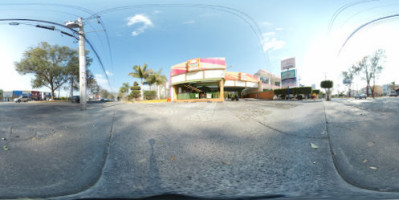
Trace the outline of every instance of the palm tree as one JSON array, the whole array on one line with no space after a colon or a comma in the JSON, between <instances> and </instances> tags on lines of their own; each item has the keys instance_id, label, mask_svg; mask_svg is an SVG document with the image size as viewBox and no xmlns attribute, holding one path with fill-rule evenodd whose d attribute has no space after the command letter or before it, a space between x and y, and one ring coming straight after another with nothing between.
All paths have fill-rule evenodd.
<instances>
[{"instance_id":1,"label":"palm tree","mask_svg":"<svg viewBox=\"0 0 399 200\"><path fill-rule=\"evenodd\" d=\"M120 89L120 93L125 94L129 92L129 90L130 86L129 86L128 82L124 82L126 83L123 83L121 88Z\"/></svg>"},{"instance_id":2,"label":"palm tree","mask_svg":"<svg viewBox=\"0 0 399 200\"><path fill-rule=\"evenodd\" d=\"M147 78L145 80L144 84L148 84L151 91L152 88L152 85L155 84L157 78L157 74L152 72L151 72Z\"/></svg>"},{"instance_id":3,"label":"palm tree","mask_svg":"<svg viewBox=\"0 0 399 200\"><path fill-rule=\"evenodd\" d=\"M143 80L148 78L148 77L152 71L152 69L147 69L147 64L145 64L142 66L138 65L134 65L133 68L133 72L129 73L128 75L133 77L135 78L139 78L140 80L141 85L140 92L141 96L141 100L143 100Z\"/></svg>"},{"instance_id":4,"label":"palm tree","mask_svg":"<svg viewBox=\"0 0 399 200\"><path fill-rule=\"evenodd\" d=\"M167 81L167 79L165 75L162 75L162 69L161 69L159 70L158 71L158 72L154 74L155 78L155 83L157 86L157 96L159 100L160 98L160 85L164 85Z\"/></svg>"}]
</instances>

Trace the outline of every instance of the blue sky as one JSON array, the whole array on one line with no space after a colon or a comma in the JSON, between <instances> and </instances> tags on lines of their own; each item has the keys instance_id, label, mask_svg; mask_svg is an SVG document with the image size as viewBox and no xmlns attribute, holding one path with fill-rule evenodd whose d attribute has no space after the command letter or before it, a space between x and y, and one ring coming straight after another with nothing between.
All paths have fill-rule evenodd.
<instances>
[{"instance_id":1,"label":"blue sky","mask_svg":"<svg viewBox=\"0 0 399 200\"><path fill-rule=\"evenodd\" d=\"M393 56L399 53L396 36L399 32L397 19L371 26L357 34L337 58L337 51L344 40L354 29L371 19L394 13L399 4L394 1L320 1L316 0L296 1L280 1L274 0L252 1L118 1L59 1L55 4L50 1L1 1L0 6L0 18L19 18L40 19L57 22L62 24L66 21L75 19L79 16L86 18L91 15L80 8L85 8L94 12L117 7L121 8L99 13L108 34L111 47L112 63L105 35L100 24L94 19L85 21L86 35L100 55L110 79L112 89L108 87L104 73L93 53L89 53L95 60L90 67L102 87L116 91L124 81L132 84L135 79L126 75L132 71L132 66L146 63L154 70L162 69L165 75L169 74L170 66L196 57L225 57L229 71L237 71L253 73L262 68L275 74L280 74L280 61L285 58L296 57L298 72L303 85L318 84L325 76L335 81L338 90L343 90L340 72L365 55L369 54L379 48L383 48L387 50L386 68L378 81L383 84L399 79L395 75L399 61ZM14 69L14 62L19 60L24 51L42 41L77 48L77 44L74 40L55 31L40 29L27 25L9 26L7 22L1 22L0 27L0 88L5 90L20 89L25 90L32 89L30 85L30 76L17 74ZM329 24L336 11L345 7L336 18L330 32L328 32ZM358 85L363 83L359 78ZM49 91L45 87L42 91Z\"/></svg>"}]
</instances>

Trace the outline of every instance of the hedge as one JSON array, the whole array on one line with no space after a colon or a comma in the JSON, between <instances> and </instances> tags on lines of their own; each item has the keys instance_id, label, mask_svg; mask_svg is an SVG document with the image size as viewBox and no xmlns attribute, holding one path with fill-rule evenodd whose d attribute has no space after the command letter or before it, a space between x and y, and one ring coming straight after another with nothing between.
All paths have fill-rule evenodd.
<instances>
[{"instance_id":1,"label":"hedge","mask_svg":"<svg viewBox=\"0 0 399 200\"><path fill-rule=\"evenodd\" d=\"M155 99L157 95L155 90L147 90L143 92L144 98L147 100L151 100Z\"/></svg>"},{"instance_id":2,"label":"hedge","mask_svg":"<svg viewBox=\"0 0 399 200\"><path fill-rule=\"evenodd\" d=\"M316 95L320 94L320 90L313 90L313 93L318 94Z\"/></svg>"},{"instance_id":3,"label":"hedge","mask_svg":"<svg viewBox=\"0 0 399 200\"><path fill-rule=\"evenodd\" d=\"M308 95L312 93L312 87L298 87L294 88L289 88L289 94L292 95L297 95L301 94L302 95ZM276 89L274 90L274 94L278 96L288 95L288 88L283 88L285 89Z\"/></svg>"}]
</instances>

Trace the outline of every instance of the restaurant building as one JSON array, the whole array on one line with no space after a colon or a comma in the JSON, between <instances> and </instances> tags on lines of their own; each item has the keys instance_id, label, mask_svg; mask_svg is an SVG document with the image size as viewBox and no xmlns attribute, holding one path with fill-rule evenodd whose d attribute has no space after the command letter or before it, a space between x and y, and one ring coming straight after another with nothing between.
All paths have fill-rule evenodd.
<instances>
[{"instance_id":1,"label":"restaurant building","mask_svg":"<svg viewBox=\"0 0 399 200\"><path fill-rule=\"evenodd\" d=\"M226 63L225 58L195 58L175 65L171 67L170 78L170 91L171 101L177 102L181 101L186 102L195 102L224 101L228 94L234 93L236 95L241 95L243 90L250 89L257 91L263 91L263 84L257 76L242 72L228 72L226 69Z\"/></svg>"}]
</instances>

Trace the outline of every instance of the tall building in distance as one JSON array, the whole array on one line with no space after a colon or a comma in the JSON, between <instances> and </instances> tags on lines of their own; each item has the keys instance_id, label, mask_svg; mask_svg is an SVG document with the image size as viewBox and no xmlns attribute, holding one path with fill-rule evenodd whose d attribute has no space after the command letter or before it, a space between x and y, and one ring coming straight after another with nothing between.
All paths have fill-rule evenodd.
<instances>
[{"instance_id":1,"label":"tall building in distance","mask_svg":"<svg viewBox=\"0 0 399 200\"><path fill-rule=\"evenodd\" d=\"M273 74L264 70L260 69L259 71L254 74L255 76L259 77L263 85L263 89L277 89L281 88L281 80L280 76Z\"/></svg>"}]
</instances>

